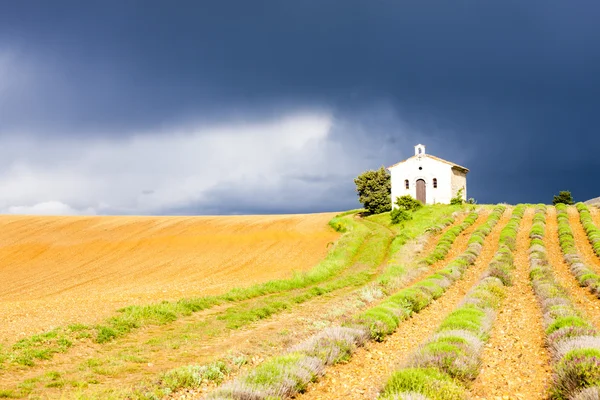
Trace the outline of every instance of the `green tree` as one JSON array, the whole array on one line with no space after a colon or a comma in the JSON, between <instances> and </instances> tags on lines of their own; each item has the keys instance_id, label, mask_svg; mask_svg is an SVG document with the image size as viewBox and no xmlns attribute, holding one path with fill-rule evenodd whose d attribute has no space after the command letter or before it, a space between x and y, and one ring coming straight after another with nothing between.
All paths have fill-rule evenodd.
<instances>
[{"instance_id":1,"label":"green tree","mask_svg":"<svg viewBox=\"0 0 600 400\"><path fill-rule=\"evenodd\" d=\"M391 211L391 181L390 176L383 166L378 170L371 170L364 172L354 179L356 186L356 190L359 197L359 201L369 213L374 214Z\"/></svg>"},{"instance_id":2,"label":"green tree","mask_svg":"<svg viewBox=\"0 0 600 400\"><path fill-rule=\"evenodd\" d=\"M562 204L572 205L574 204L574 200L570 191L560 191L559 194L554 196L553 201L553 205Z\"/></svg>"}]
</instances>

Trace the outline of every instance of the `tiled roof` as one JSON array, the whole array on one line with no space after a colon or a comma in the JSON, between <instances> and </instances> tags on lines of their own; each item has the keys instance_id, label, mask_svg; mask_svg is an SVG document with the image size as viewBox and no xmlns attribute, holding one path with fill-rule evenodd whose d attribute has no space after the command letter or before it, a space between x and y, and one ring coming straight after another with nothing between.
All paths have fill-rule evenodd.
<instances>
[{"instance_id":1,"label":"tiled roof","mask_svg":"<svg viewBox=\"0 0 600 400\"><path fill-rule=\"evenodd\" d=\"M440 158L429 154L422 154L421 157L428 157L434 160L448 164L455 168L465 172L469 172L469 169L467 168L454 163ZM387 167L388 170L396 166L416 157L418 156L416 155L397 163L389 167Z\"/></svg>"}]
</instances>

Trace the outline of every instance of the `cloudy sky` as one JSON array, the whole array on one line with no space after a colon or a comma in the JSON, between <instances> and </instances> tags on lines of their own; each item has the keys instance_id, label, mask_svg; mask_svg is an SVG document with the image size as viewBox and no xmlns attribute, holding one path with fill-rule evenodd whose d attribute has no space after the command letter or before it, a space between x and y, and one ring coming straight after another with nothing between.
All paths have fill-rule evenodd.
<instances>
[{"instance_id":1,"label":"cloudy sky","mask_svg":"<svg viewBox=\"0 0 600 400\"><path fill-rule=\"evenodd\" d=\"M388 166L413 154L414 144L425 143L428 152L470 168L468 195L481 203L549 202L558 190L570 189L578 201L600 195L600 2L591 1L327 1L147 1L20 1L0 2L0 213L113 214L224 214L332 211L358 207L352 179L364 170Z\"/></svg>"}]
</instances>

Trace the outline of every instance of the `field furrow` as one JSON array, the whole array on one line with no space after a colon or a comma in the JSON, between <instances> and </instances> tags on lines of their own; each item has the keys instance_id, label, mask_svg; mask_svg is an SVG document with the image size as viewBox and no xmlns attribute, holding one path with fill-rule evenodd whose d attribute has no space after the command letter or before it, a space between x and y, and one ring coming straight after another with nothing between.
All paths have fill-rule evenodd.
<instances>
[{"instance_id":1,"label":"field furrow","mask_svg":"<svg viewBox=\"0 0 600 400\"><path fill-rule=\"evenodd\" d=\"M496 252L498 247L499 234L510 218L510 211L507 210L485 240L481 253L473 265L467 269L463 277L448 288L444 295L410 318L402 322L394 333L381 342L369 342L365 347L359 348L348 363L335 365L328 370L324 378L307 388L306 392L296 397L299 399L330 399L334 398L355 399L375 398L386 380L395 369L397 364L401 362L428 337L436 330L440 323L457 305L473 285L477 282Z\"/></svg>"},{"instance_id":2,"label":"field furrow","mask_svg":"<svg viewBox=\"0 0 600 400\"><path fill-rule=\"evenodd\" d=\"M548 234L547 225L547 214L548 208L544 205L537 205L531 235L529 256L530 264L530 278L532 286L544 313L543 317L547 346L551 354L553 374L547 398L554 400L590 400L600 398L600 370L599 365L600 347L599 332L590 322L580 309L574 305L568 293L556 278L556 268L551 264L544 239ZM565 209L564 205L556 205L561 213ZM561 232L565 236L564 222Z\"/></svg>"},{"instance_id":3,"label":"field furrow","mask_svg":"<svg viewBox=\"0 0 600 400\"><path fill-rule=\"evenodd\" d=\"M523 218L517 237L514 259L513 284L507 288L507 294L498 311L488 342L484 346L481 371L471 387L470 394L471 399L489 399L504 398L530 400L544 399L551 376L550 357L545 347L545 337L542 321L542 312L529 283L528 238L532 223L533 208L528 208Z\"/></svg>"},{"instance_id":4,"label":"field furrow","mask_svg":"<svg viewBox=\"0 0 600 400\"><path fill-rule=\"evenodd\" d=\"M585 231L581 223L578 211L575 207L568 207L569 222L573 233L577 250L580 256L587 266L593 269L598 274L600 274L600 257L596 255L589 241Z\"/></svg>"},{"instance_id":5,"label":"field furrow","mask_svg":"<svg viewBox=\"0 0 600 400\"><path fill-rule=\"evenodd\" d=\"M594 325L598 329L600 329L600 300L595 296L585 287L581 287L570 269L568 264L564 260L558 237L558 225L556 215L556 208L548 206L547 210L546 223L546 234L544 237L544 242L549 262L553 266L555 274L559 284L564 288L575 305Z\"/></svg>"},{"instance_id":6,"label":"field furrow","mask_svg":"<svg viewBox=\"0 0 600 400\"><path fill-rule=\"evenodd\" d=\"M334 214L325 214L292 216L211 218L207 217L50 217L0 216L0 280L5 288L0 295L0 343L7 344L15 340L62 324L99 322L118 308L134 303L175 299L187 296L221 293L241 283L250 284L270 279L290 277L292 270L306 271L326 255L328 243L334 241L339 235L326 226Z\"/></svg>"}]
</instances>

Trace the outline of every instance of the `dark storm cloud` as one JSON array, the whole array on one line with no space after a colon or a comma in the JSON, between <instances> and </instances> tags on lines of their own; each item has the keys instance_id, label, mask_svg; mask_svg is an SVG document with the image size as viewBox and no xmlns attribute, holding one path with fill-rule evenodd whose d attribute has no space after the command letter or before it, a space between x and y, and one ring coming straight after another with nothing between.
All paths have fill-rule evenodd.
<instances>
[{"instance_id":1,"label":"dark storm cloud","mask_svg":"<svg viewBox=\"0 0 600 400\"><path fill-rule=\"evenodd\" d=\"M0 83L0 135L26 128L37 135L122 137L189 120L203 125L240 118L251 123L296 110L330 110L337 122L328 139L329 146L351 155L354 162L343 167L322 163L324 170L303 175L317 185L326 184L343 192L315 200L255 204L234 187L212 191L220 212L342 209L349 204L344 196L352 196L352 177L365 168L389 165L412 154L411 144L427 143L429 152L470 167L469 194L482 202L549 201L556 190L571 189L579 200L599 196L594 173L600 169L598 122L600 103L600 2L501 1L491 2L306 1L302 2L259 1L181 2L99 2L94 5L78 2L22 2L3 3L0 7L0 53L4 47L30 67L22 74L35 76L32 86L7 86L11 101L4 100Z\"/></svg>"}]
</instances>

